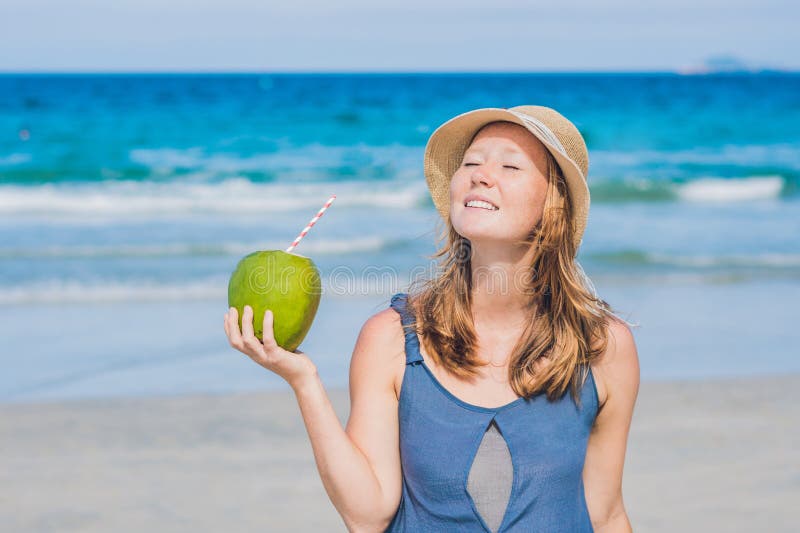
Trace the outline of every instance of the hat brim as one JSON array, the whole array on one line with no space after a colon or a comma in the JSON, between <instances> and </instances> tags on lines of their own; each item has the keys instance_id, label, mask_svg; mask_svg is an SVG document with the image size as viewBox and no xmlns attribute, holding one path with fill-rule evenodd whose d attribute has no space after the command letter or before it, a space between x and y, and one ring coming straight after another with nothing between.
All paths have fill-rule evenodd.
<instances>
[{"instance_id":1,"label":"hat brim","mask_svg":"<svg viewBox=\"0 0 800 533\"><path fill-rule=\"evenodd\" d=\"M528 127L519 117L503 108L483 108L464 113L452 118L437 128L430 137L426 146L424 160L424 173L435 206L443 219L447 220L449 216L450 179L462 163L464 153L476 132L486 124L496 121L507 121L523 126L543 144L554 158L564 175L572 206L574 230L573 240L577 249L580 245L587 222L590 202L590 195L586 180L580 168L568 157L536 131Z\"/></svg>"}]
</instances>

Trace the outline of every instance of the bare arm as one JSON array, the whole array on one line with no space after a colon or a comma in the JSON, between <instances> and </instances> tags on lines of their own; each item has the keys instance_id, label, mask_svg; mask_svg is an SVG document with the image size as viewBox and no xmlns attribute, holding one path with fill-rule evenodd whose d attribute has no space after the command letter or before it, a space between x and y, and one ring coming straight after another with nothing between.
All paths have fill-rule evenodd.
<instances>
[{"instance_id":1,"label":"bare arm","mask_svg":"<svg viewBox=\"0 0 800 533\"><path fill-rule=\"evenodd\" d=\"M623 322L612 321L609 331L609 341L607 349L593 370L595 374L601 376L607 392L605 401L598 415L589 440L583 475L587 505L594 529L597 533L627 533L633 530L624 507L622 493L622 478L628 435L635 403L638 393L640 372L637 352L632 333Z\"/></svg>"},{"instance_id":2,"label":"bare arm","mask_svg":"<svg viewBox=\"0 0 800 533\"><path fill-rule=\"evenodd\" d=\"M394 391L391 357L397 357L398 337L402 344L402 336L396 313L389 308L368 319L360 332L351 361L350 376L351 410L346 432L342 427L313 364L304 354L287 352L276 345L272 335L273 327L270 312L264 316L264 344L254 337L252 329L252 311L246 307L241 335L237 335L239 326L233 310L226 319L226 327L232 346L249 355L259 364L282 375L294 390L312 446L319 473L329 497L351 532L382 532L392 519L398 507L401 491L401 475L396 395Z\"/></svg>"}]
</instances>

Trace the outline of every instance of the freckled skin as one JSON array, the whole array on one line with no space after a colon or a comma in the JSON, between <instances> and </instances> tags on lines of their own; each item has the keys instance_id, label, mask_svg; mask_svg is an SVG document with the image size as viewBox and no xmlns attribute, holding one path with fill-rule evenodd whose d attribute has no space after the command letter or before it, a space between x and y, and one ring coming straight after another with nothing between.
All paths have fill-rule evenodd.
<instances>
[{"instance_id":1,"label":"freckled skin","mask_svg":"<svg viewBox=\"0 0 800 533\"><path fill-rule=\"evenodd\" d=\"M467 150L461 165L453 175L450 185L450 213L453 226L458 233L473 242L484 240L511 242L525 238L541 220L548 184L546 150L543 144L522 126L509 123L489 125L481 130ZM501 209L494 211L464 207L464 199L470 192L484 196ZM503 151L510 150L517 153Z\"/></svg>"}]
</instances>

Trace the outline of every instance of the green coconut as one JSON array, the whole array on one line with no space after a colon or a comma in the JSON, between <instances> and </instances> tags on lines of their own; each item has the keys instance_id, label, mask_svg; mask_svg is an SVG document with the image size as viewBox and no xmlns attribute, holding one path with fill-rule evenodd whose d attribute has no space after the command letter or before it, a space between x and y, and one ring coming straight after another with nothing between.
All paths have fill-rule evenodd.
<instances>
[{"instance_id":1,"label":"green coconut","mask_svg":"<svg viewBox=\"0 0 800 533\"><path fill-rule=\"evenodd\" d=\"M239 325L241 329L244 306L249 304L253 310L253 327L256 338L263 341L263 320L266 309L272 310L274 336L278 345L289 351L294 351L304 339L312 324L318 308L322 291L320 274L314 262L309 258L280 250L268 250L251 253L240 260L230 278L228 288L228 307L236 307L239 314Z\"/></svg>"}]
</instances>

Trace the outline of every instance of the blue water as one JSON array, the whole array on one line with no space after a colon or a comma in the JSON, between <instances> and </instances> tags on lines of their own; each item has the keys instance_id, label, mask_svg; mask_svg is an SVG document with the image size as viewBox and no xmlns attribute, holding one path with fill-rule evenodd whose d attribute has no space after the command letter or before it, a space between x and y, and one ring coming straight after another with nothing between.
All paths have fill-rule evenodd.
<instances>
[{"instance_id":1,"label":"blue water","mask_svg":"<svg viewBox=\"0 0 800 533\"><path fill-rule=\"evenodd\" d=\"M580 128L589 146L592 207L579 259L603 296L638 323L643 378L681 378L800 370L795 356L800 334L761 336L791 315L800 277L800 74L684 76L671 74L579 74L255 75L0 75L0 325L1 353L0 402L104 395L228 391L281 385L230 353L221 330L227 279L239 258L257 249L285 249L332 193L338 199L295 251L313 258L323 274L326 301L303 348L317 358L331 384L345 384L350 352L361 323L409 279L432 265L426 256L435 250L437 215L427 194L422 169L423 146L435 128L450 117L473 108L539 104L557 108ZM714 322L698 332L693 311L735 294L750 302L767 301L761 313L742 315L728 303L711 308ZM153 317L168 308L176 322L173 334ZM751 340L738 342L721 332L709 345L708 332L727 328ZM676 336L679 327L683 356L676 358L664 351ZM196 346L195 321L205 325L203 347ZM119 331L108 325L118 314L131 324ZM658 305L643 305L657 289L664 300ZM242 371L219 381L231 364ZM752 358L755 345L770 355ZM722 353L732 354L725 365L717 364ZM164 366L163 357L187 366Z\"/></svg>"}]
</instances>

